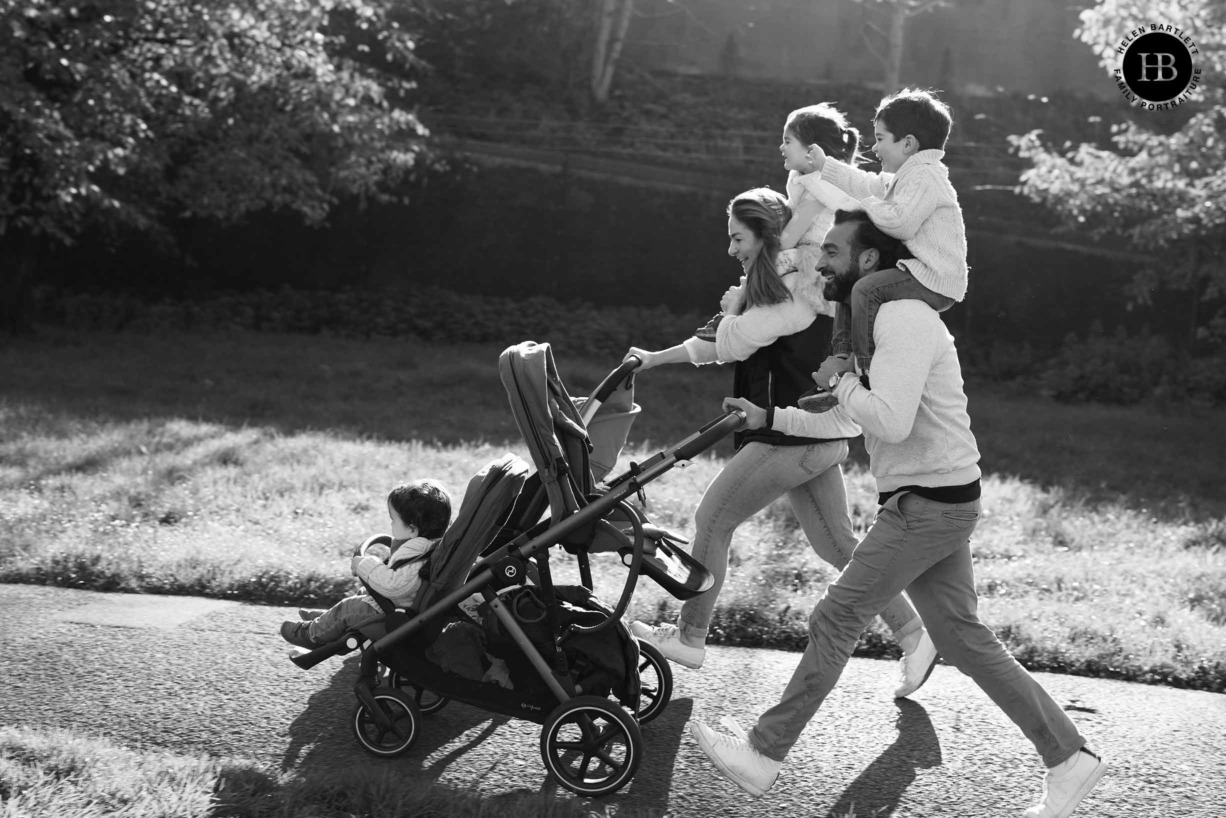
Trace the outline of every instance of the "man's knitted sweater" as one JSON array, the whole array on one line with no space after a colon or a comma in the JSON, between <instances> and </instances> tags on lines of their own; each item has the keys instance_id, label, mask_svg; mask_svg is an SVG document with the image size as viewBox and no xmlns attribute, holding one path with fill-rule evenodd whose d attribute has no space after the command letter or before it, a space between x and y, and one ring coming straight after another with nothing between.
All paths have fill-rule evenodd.
<instances>
[{"instance_id":1,"label":"man's knitted sweater","mask_svg":"<svg viewBox=\"0 0 1226 818\"><path fill-rule=\"evenodd\" d=\"M906 486L940 487L965 485L980 478L979 453L971 429L960 365L953 339L935 310L917 300L898 300L881 306L874 328L876 350L873 360L871 390L863 386L858 378L844 374L834 391L840 406L823 414L811 414L797 408L776 408L772 428L789 434L813 437L829 436L850 418L862 427L871 468L881 494Z\"/></svg>"},{"instance_id":2,"label":"man's knitted sweater","mask_svg":"<svg viewBox=\"0 0 1226 818\"><path fill-rule=\"evenodd\" d=\"M966 228L956 192L949 180L948 169L942 162L944 151L932 149L917 152L906 160L896 174L866 172L829 158L825 162L819 179L832 183L858 201L873 223L885 233L906 243L912 258L901 261L899 267L904 268L929 289L958 301L965 297L968 281Z\"/></svg>"}]
</instances>

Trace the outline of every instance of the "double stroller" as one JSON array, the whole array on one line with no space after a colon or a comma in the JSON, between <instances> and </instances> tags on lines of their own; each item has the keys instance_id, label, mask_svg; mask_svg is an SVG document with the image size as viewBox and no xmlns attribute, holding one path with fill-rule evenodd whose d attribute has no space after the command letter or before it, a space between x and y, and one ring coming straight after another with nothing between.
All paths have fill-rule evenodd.
<instances>
[{"instance_id":1,"label":"double stroller","mask_svg":"<svg viewBox=\"0 0 1226 818\"><path fill-rule=\"evenodd\" d=\"M346 634L331 644L291 656L297 665L307 669L332 656L362 650L352 727L360 745L377 756L392 757L410 751L419 736L423 718L454 699L493 712L541 724L540 752L547 770L561 786L585 797L605 796L625 786L634 776L644 755L640 725L661 715L672 694L672 670L658 649L633 637L622 620L642 573L682 600L706 591L713 581L709 572L678 545L684 541L651 524L629 500L659 476L708 449L742 424L741 412L725 413L677 444L601 483L616 461L638 408L633 402L633 373L640 363L632 357L607 376L588 399L572 400L559 377L549 345L525 341L502 352L498 367L518 426L536 469L510 453L493 460L471 479L456 517L422 571L422 588L412 610L397 610L376 595L386 614L384 620ZM591 555L615 552L628 570L619 600L610 607L593 594ZM549 559L560 552L577 560L580 585L558 585L553 582ZM490 680L490 661L505 663L504 678ZM391 538L377 534L358 547L360 551ZM474 612L471 600L477 595L482 600Z\"/></svg>"}]
</instances>

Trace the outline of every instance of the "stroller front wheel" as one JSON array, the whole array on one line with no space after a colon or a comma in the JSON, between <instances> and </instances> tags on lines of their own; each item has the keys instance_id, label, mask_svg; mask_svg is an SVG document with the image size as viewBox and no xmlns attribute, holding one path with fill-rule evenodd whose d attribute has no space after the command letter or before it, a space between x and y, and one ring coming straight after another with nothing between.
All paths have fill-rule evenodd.
<instances>
[{"instance_id":1,"label":"stroller front wheel","mask_svg":"<svg viewBox=\"0 0 1226 818\"><path fill-rule=\"evenodd\" d=\"M372 713L365 702L360 702L354 712L351 722L354 733L358 741L368 752L381 757L393 757L408 751L416 741L420 732L421 714L412 696L400 689L376 689L372 694L375 707L379 707L379 714Z\"/></svg>"},{"instance_id":2,"label":"stroller front wheel","mask_svg":"<svg viewBox=\"0 0 1226 818\"><path fill-rule=\"evenodd\" d=\"M428 715L438 712L450 702L449 698L409 682L394 671L389 671L388 682L389 687L403 690L413 697L421 714Z\"/></svg>"},{"instance_id":3,"label":"stroller front wheel","mask_svg":"<svg viewBox=\"0 0 1226 818\"><path fill-rule=\"evenodd\" d=\"M642 738L638 723L613 701L596 696L578 696L558 706L547 718L541 733L541 753L548 772L565 788L581 796L596 797L607 795L625 786L634 777L642 757Z\"/></svg>"},{"instance_id":4,"label":"stroller front wheel","mask_svg":"<svg viewBox=\"0 0 1226 818\"><path fill-rule=\"evenodd\" d=\"M670 664L659 649L647 642L638 639L640 654L639 670L640 684L640 695L639 708L635 715L640 724L646 724L660 715L669 703L673 689L673 678Z\"/></svg>"}]
</instances>

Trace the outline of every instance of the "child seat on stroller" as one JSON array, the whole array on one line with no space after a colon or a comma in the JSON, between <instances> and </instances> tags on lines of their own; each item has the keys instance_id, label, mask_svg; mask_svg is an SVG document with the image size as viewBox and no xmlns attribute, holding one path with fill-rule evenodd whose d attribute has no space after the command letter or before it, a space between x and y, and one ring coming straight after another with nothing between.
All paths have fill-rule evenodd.
<instances>
[{"instance_id":1,"label":"child seat on stroller","mask_svg":"<svg viewBox=\"0 0 1226 818\"><path fill-rule=\"evenodd\" d=\"M526 342L506 349L499 360L500 374L537 471L529 476L526 464L514 455L503 455L472 479L456 520L430 558L414 611L391 611L382 624L294 658L305 668L357 646L363 648L352 728L365 749L386 757L409 751L419 734L422 712L434 712L451 697L491 711L542 724L541 751L546 768L562 786L584 796L601 796L618 790L633 778L643 755L639 724L660 714L671 696L671 669L658 650L633 638L622 621L641 570L681 599L710 587L710 573L676 545L680 540L653 526L627 501L655 478L713 445L742 424L739 412L726 413L681 442L602 485L591 472L589 425L607 399L611 408L631 389L636 360L622 365L603 382L579 411L558 376L549 345ZM485 650L508 661L512 688L481 681L441 667L429 649L449 632L481 628ZM618 551L629 568L619 601L611 608L593 596L589 553L600 550ZM555 544L579 560L581 586L554 586L548 557ZM459 605L476 593L483 599L481 622L466 616Z\"/></svg>"}]
</instances>

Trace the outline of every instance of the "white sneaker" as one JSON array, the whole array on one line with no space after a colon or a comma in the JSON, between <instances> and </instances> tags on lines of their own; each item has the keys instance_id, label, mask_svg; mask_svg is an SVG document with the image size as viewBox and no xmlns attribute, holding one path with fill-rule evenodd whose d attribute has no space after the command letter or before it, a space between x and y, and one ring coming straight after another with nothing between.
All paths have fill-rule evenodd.
<instances>
[{"instance_id":1,"label":"white sneaker","mask_svg":"<svg viewBox=\"0 0 1226 818\"><path fill-rule=\"evenodd\" d=\"M1065 818L1071 814L1083 799L1095 786L1106 771L1107 766L1102 759L1087 749L1083 747L1069 759L1048 770L1045 779L1043 800L1025 811L1024 818Z\"/></svg>"},{"instance_id":2,"label":"white sneaker","mask_svg":"<svg viewBox=\"0 0 1226 818\"><path fill-rule=\"evenodd\" d=\"M764 756L750 745L746 738L719 733L700 721L690 721L689 730L700 747L725 776L752 795L763 796L776 781L782 763Z\"/></svg>"},{"instance_id":3,"label":"white sneaker","mask_svg":"<svg viewBox=\"0 0 1226 818\"><path fill-rule=\"evenodd\" d=\"M938 659L938 653L926 629L921 631L919 644L909 653L905 653L899 661L900 680L894 694L895 698L905 698L919 689L929 678Z\"/></svg>"},{"instance_id":4,"label":"white sneaker","mask_svg":"<svg viewBox=\"0 0 1226 818\"><path fill-rule=\"evenodd\" d=\"M630 630L634 636L650 643L660 650L667 659L692 669L697 669L702 666L705 656L705 647L694 647L681 643L677 626L670 624L662 624L654 627L643 622L635 620L630 625Z\"/></svg>"}]
</instances>

